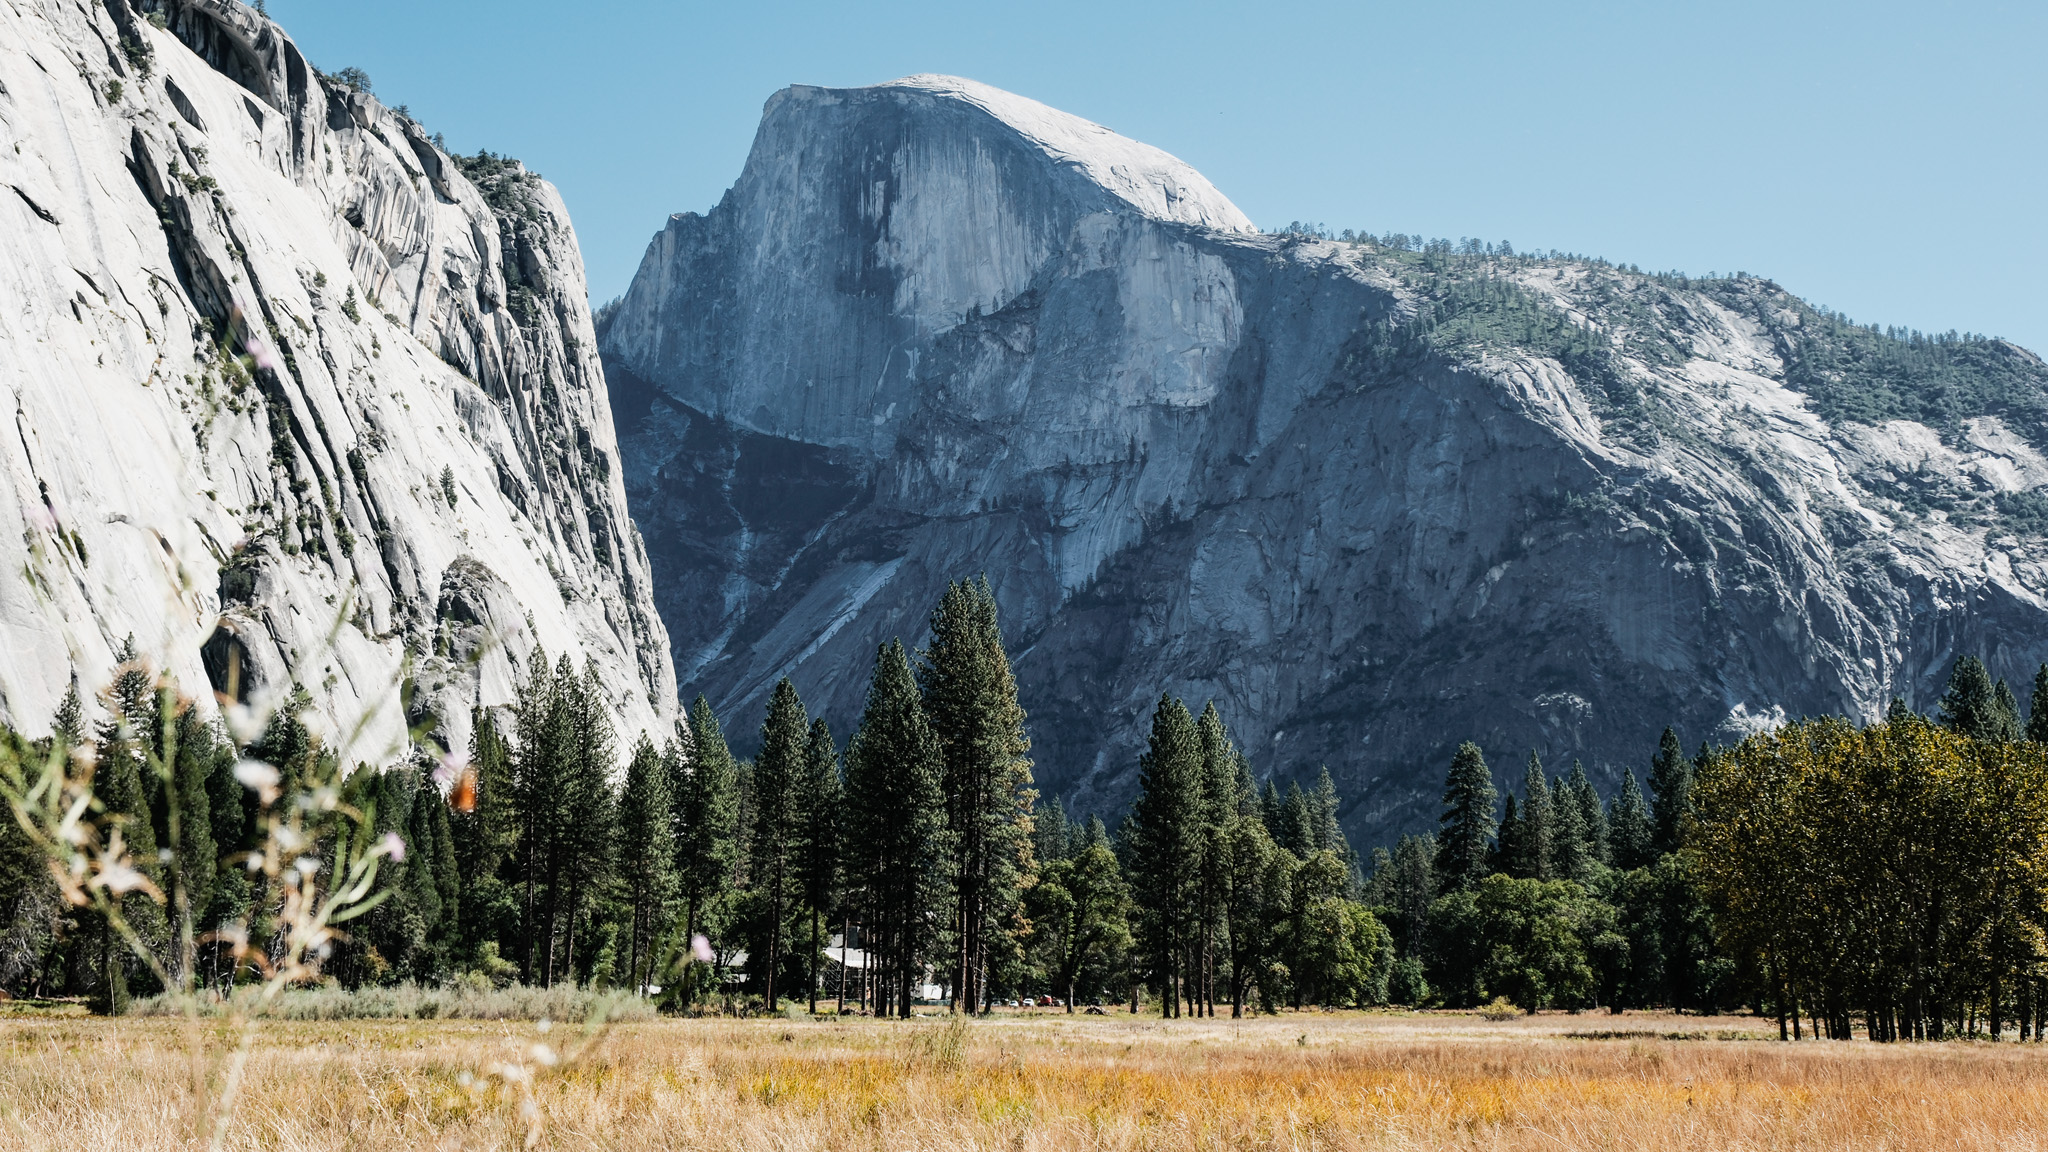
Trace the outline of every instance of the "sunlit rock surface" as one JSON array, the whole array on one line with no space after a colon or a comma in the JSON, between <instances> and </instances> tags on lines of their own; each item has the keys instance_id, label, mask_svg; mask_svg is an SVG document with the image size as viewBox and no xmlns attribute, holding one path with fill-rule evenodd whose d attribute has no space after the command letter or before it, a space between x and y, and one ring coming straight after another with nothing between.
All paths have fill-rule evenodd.
<instances>
[{"instance_id":1,"label":"sunlit rock surface","mask_svg":"<svg viewBox=\"0 0 2048 1152\"><path fill-rule=\"evenodd\" d=\"M278 25L229 0L168 4L160 29L140 6L27 0L0 6L0 375L13 415L0 454L9 499L0 502L0 716L40 733L74 675L90 700L126 636L202 703L238 668L237 688L258 705L302 684L320 722L362 759L384 758L405 742L397 685L413 681L412 720L438 715L447 741L464 742L472 703L504 704L537 648L595 665L625 734L665 726L675 716L673 671L640 540L629 519L576 241L555 190L512 163L457 164L410 119L316 73Z\"/></svg>"},{"instance_id":2,"label":"sunlit rock surface","mask_svg":"<svg viewBox=\"0 0 2048 1152\"><path fill-rule=\"evenodd\" d=\"M1305 777L1326 762L1349 800L1347 826L1369 838L1433 826L1443 771L1457 741L1477 739L1506 775L1533 749L1559 774L1580 756L1599 780L1644 763L1667 722L1696 744L1800 714L1878 715L1894 694L1930 709L1954 655L1979 651L2022 690L2048 649L2040 525L2015 513L2048 478L2039 431L2048 372L2025 350L1980 340L1957 369L2004 391L1948 405L1941 429L1910 419L1825 419L1793 380L1863 380L1883 368L1821 360L1845 329L1763 280L1653 278L1603 265L1259 234L1212 186L1178 160L1027 100L952 78L918 77L865 89L791 88L771 98L745 172L713 211L671 217L602 333L626 474L686 691L703 689L744 739L783 674L843 730L856 716L877 642L916 641L946 581L986 572L998 591L1032 726L1040 789L1107 813L1129 800L1148 713L1162 690L1221 705L1261 773Z\"/></svg>"}]
</instances>

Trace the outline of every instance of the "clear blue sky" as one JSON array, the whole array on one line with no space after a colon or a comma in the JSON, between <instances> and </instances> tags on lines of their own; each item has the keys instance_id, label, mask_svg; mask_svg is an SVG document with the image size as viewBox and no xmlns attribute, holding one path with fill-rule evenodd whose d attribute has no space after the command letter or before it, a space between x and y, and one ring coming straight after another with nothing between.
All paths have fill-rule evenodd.
<instances>
[{"instance_id":1,"label":"clear blue sky","mask_svg":"<svg viewBox=\"0 0 2048 1152\"><path fill-rule=\"evenodd\" d=\"M470 4L414 0L271 0L270 9L320 68L364 67L379 93L467 152L484 147L519 157L560 186L574 215L596 303L623 292L649 238L672 211L709 209L739 173L765 98L790 82L849 87L922 71L961 74L1047 102L1190 161L1266 229L1299 220L1364 230L1512 241L1519 249L1565 249L1657 269L1752 272L1865 322L2001 334L2048 354L2048 58L2048 4L2030 3L1544 3L1142 2L1046 0L1031 4L771 0L685 4L611 0Z\"/></svg>"}]
</instances>

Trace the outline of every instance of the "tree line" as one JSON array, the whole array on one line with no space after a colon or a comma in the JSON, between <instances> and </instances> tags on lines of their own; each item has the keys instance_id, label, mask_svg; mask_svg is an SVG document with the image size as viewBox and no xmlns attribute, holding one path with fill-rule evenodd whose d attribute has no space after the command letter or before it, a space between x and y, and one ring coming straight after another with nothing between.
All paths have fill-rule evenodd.
<instances>
[{"instance_id":1,"label":"tree line","mask_svg":"<svg viewBox=\"0 0 2048 1152\"><path fill-rule=\"evenodd\" d=\"M1533 753L1505 795L1477 745L1459 746L1447 771L1439 828L1358 859L1339 828L1340 801L1326 769L1310 789L1259 779L1213 702L1197 714L1168 693L1154 707L1134 803L1115 828L1036 799L1026 726L987 582L954 583L934 611L925 648L880 647L858 724L842 747L786 679L773 687L754 758L735 758L702 696L660 744L647 736L621 750L595 669L537 654L506 710L475 710L468 754L350 773L308 822L299 867L330 882L354 845L391 835L405 846L380 874L378 899L321 960L321 973L351 987L395 981L572 982L642 989L676 1007L830 1001L901 1016L936 982L958 1010L1047 992L1072 1005L1152 1005L1167 1016L1372 1004L1721 1010L1745 1005L1788 1032L1903 1040L2019 1028L2039 1037L2048 1001L2048 666L2037 681L2027 727L2011 691L1973 659L1960 660L1934 720L1897 705L1880 724L1808 720L1690 756L1667 728L1641 785L1630 771L1604 800L1581 764L1553 777ZM118 910L157 964L140 963L95 910L66 905L17 828L0 831L0 986L18 995L84 995L115 1010L161 978L223 990L256 974L232 946L282 895L247 859L268 849L249 762L275 765L277 792L338 775L296 692L243 747L155 676L129 644L92 725L74 688L44 741L7 740L23 756L54 751L89 762L96 805L148 882L121 897Z\"/></svg>"}]
</instances>

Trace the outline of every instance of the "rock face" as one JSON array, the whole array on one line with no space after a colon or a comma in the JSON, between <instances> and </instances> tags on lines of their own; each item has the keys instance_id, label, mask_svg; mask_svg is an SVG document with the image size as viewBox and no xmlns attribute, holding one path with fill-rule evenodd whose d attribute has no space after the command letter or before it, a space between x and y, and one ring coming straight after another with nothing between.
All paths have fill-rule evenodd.
<instances>
[{"instance_id":1,"label":"rock face","mask_svg":"<svg viewBox=\"0 0 2048 1152\"><path fill-rule=\"evenodd\" d=\"M0 161L0 377L14 414L0 457L12 498L1 502L0 716L39 733L74 675L89 700L126 636L194 696L234 688L254 704L302 686L350 756L373 761L405 745L398 684L410 680L412 719L438 715L446 740L464 742L472 703L503 704L537 648L595 664L626 736L673 722L675 680L640 538L629 519L577 245L555 190L510 160L450 157L411 119L315 71L280 27L232 0L109 0L103 7L28 0L0 12Z\"/></svg>"},{"instance_id":2,"label":"rock face","mask_svg":"<svg viewBox=\"0 0 2048 1152\"><path fill-rule=\"evenodd\" d=\"M1032 726L1040 789L1107 813L1129 800L1150 708L1161 692L1218 701L1260 772L1302 777L1326 762L1350 802L1344 822L1368 841L1434 825L1442 775L1457 741L1478 740L1506 777L1532 749L1560 774L1576 756L1606 780L1646 760L1667 722L1691 740L1728 740L1786 714L1878 715L1894 695L1930 709L1954 657L1978 652L2022 690L2048 651L2047 517L2048 368L2003 341L1874 333L1808 307L1765 280L1650 277L1595 261L1532 258L1471 246L1262 234L1186 164L1034 103L950 77L916 77L863 90L788 89L771 99L744 174L715 210L671 217L622 302L600 323L626 472L686 689L701 688L743 733L782 674L843 727L856 718L875 644L895 635L914 643L947 580L986 572L997 590Z\"/></svg>"}]
</instances>

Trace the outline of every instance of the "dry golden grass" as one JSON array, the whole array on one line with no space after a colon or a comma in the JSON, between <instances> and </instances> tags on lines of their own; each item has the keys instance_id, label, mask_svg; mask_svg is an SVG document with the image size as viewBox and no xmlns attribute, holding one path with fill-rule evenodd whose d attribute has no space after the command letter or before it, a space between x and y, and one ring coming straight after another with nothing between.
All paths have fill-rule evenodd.
<instances>
[{"instance_id":1,"label":"dry golden grass","mask_svg":"<svg viewBox=\"0 0 2048 1152\"><path fill-rule=\"evenodd\" d=\"M1827 1149L2048 1148L2048 1050L2020 1044L1869 1045L1711 1038L1757 1031L1756 1020L1550 1015L1495 1024L1460 1015L1287 1015L1244 1022L1044 1015L951 1026L941 1021L661 1021L618 1026L532 1081L542 1147L648 1149ZM505 1021L267 1023L225 1146L250 1149L521 1148L528 1136L519 1084L475 1074L533 1059L537 1042L575 1050L574 1030ZM193 1059L180 1020L0 1019L0 1146L108 1150L204 1147L192 1120ZM215 1060L233 1038L221 1024L203 1029ZM1620 1038L1573 1038L1572 1032L1619 1032Z\"/></svg>"}]
</instances>

